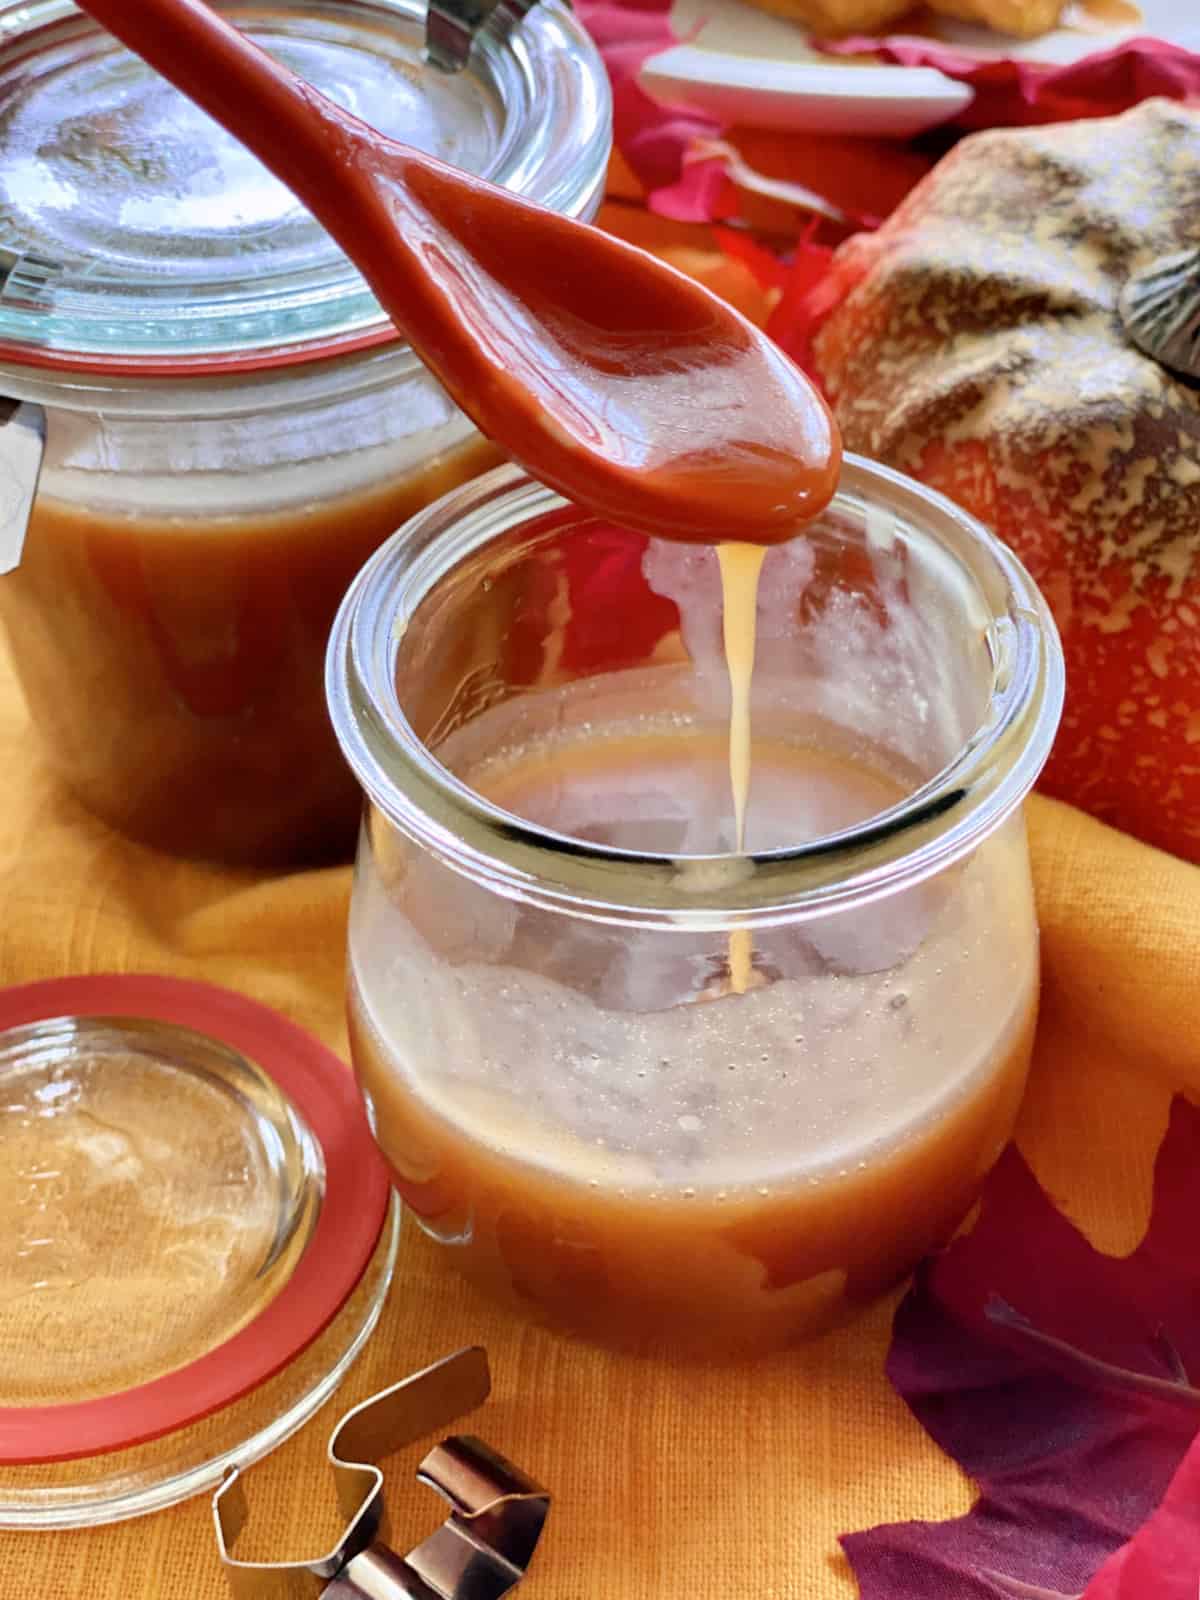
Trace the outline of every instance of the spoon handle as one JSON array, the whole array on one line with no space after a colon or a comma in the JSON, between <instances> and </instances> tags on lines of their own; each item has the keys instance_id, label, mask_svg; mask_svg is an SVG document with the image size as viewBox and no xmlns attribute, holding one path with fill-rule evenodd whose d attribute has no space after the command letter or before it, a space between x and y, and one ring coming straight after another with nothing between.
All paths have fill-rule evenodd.
<instances>
[{"instance_id":1,"label":"spoon handle","mask_svg":"<svg viewBox=\"0 0 1200 1600\"><path fill-rule=\"evenodd\" d=\"M381 198L371 179L371 162L359 160L375 136L356 119L296 76L200 0L79 0L80 8L164 76L252 151L300 200L371 277L370 264L361 260L371 233L368 218L382 206ZM384 235L392 231L382 218Z\"/></svg>"}]
</instances>

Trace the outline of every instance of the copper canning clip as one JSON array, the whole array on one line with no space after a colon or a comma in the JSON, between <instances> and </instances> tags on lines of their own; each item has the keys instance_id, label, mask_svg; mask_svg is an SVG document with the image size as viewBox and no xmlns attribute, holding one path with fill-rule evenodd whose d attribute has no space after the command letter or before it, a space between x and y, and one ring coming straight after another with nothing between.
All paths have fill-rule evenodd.
<instances>
[{"instance_id":1,"label":"copper canning clip","mask_svg":"<svg viewBox=\"0 0 1200 1600\"><path fill-rule=\"evenodd\" d=\"M390 1549L379 1460L482 1404L491 1389L485 1350L475 1346L460 1351L368 1399L345 1414L334 1429L327 1448L340 1508L348 1524L330 1553L309 1562L250 1562L237 1560L231 1551L246 1521L248 1508L244 1484L237 1468L230 1472L213 1499L218 1547L235 1600L475 1600L498 1600L522 1579L537 1544L550 1505L547 1492L473 1436L447 1437L422 1460L416 1476L450 1503L450 1516L433 1534L402 1558Z\"/></svg>"},{"instance_id":2,"label":"copper canning clip","mask_svg":"<svg viewBox=\"0 0 1200 1600\"><path fill-rule=\"evenodd\" d=\"M517 26L537 0L429 0L425 36L426 55L434 66L448 73L460 72L467 64L475 36L494 14L501 28Z\"/></svg>"}]
</instances>

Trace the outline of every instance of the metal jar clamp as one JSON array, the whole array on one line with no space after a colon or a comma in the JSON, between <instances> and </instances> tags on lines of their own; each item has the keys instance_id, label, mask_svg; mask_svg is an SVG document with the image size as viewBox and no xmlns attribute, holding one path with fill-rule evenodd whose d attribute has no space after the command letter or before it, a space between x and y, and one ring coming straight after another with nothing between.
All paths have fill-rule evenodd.
<instances>
[{"instance_id":1,"label":"metal jar clamp","mask_svg":"<svg viewBox=\"0 0 1200 1600\"><path fill-rule=\"evenodd\" d=\"M422 1460L416 1476L450 1503L451 1514L437 1530L403 1557L390 1550L379 1460L477 1407L491 1391L485 1350L469 1346L355 1406L340 1419L326 1447L346 1528L332 1550L315 1560L265 1563L237 1560L231 1551L249 1515L245 1487L237 1468L228 1475L213 1500L217 1542L234 1600L477 1600L500 1600L525 1574L549 1511L549 1493L471 1435L446 1438Z\"/></svg>"},{"instance_id":2,"label":"metal jar clamp","mask_svg":"<svg viewBox=\"0 0 1200 1600\"><path fill-rule=\"evenodd\" d=\"M425 39L427 57L434 66L448 73L458 72L466 66L476 33L495 15L497 24L503 29L517 26L537 0L429 0Z\"/></svg>"}]
</instances>

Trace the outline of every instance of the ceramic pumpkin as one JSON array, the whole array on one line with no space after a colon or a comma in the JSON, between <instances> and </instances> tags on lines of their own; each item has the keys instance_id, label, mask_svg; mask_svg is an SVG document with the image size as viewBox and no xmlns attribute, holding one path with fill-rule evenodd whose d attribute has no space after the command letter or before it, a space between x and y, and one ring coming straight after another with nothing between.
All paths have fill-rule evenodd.
<instances>
[{"instance_id":1,"label":"ceramic pumpkin","mask_svg":"<svg viewBox=\"0 0 1200 1600\"><path fill-rule=\"evenodd\" d=\"M1137 349L1127 335L1117 304L1126 282L1158 259L1200 244L1200 111L1152 100L1117 118L978 134L959 143L876 233L848 240L835 257L830 291L838 303L815 336L814 361L850 448L885 461L946 493L993 527L1022 557L1044 590L1062 631L1068 670L1066 714L1042 787L1162 847L1200 861L1200 392Z\"/></svg>"}]
</instances>

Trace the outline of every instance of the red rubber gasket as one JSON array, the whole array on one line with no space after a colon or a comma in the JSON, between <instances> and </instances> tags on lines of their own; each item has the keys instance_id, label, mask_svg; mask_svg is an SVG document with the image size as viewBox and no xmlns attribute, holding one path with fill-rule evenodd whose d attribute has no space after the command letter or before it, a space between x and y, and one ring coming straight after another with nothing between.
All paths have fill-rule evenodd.
<instances>
[{"instance_id":1,"label":"red rubber gasket","mask_svg":"<svg viewBox=\"0 0 1200 1600\"><path fill-rule=\"evenodd\" d=\"M356 1287L377 1245L387 1213L390 1187L383 1159L374 1145L351 1070L319 1041L277 1013L239 994L201 982L137 975L100 975L47 980L0 991L0 1030L65 1016L146 1018L180 1025L229 1045L263 1070L289 1097L319 1145L325 1162L325 1191L313 1235L291 1278L262 1312L224 1344L180 1368L122 1392L87 1401L45 1406L0 1407L0 1462L14 1464L48 1463L89 1457L145 1443L207 1417L247 1394L285 1367L324 1331Z\"/></svg>"},{"instance_id":2,"label":"red rubber gasket","mask_svg":"<svg viewBox=\"0 0 1200 1600\"><path fill-rule=\"evenodd\" d=\"M71 351L0 341L0 361L23 367L60 373L103 375L116 377L189 379L197 377L260 372L329 359L388 344L402 344L402 339L393 326L387 325L261 351L141 356Z\"/></svg>"}]
</instances>

